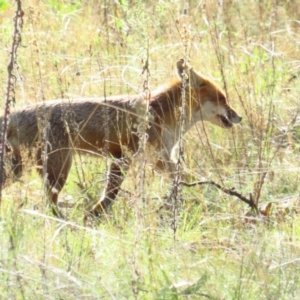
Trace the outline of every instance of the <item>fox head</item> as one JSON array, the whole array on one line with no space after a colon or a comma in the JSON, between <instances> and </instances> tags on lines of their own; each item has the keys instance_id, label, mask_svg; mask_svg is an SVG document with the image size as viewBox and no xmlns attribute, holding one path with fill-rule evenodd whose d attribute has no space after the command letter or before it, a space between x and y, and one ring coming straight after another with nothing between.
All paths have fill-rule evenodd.
<instances>
[{"instance_id":1,"label":"fox head","mask_svg":"<svg viewBox=\"0 0 300 300\"><path fill-rule=\"evenodd\" d=\"M187 88L189 92L190 99L186 100L193 106L193 121L202 120L208 121L218 126L225 128L231 128L234 123L239 123L243 119L229 106L224 92L213 82L194 71L192 67L181 58L177 63L177 71L182 83L185 79Z\"/></svg>"}]
</instances>

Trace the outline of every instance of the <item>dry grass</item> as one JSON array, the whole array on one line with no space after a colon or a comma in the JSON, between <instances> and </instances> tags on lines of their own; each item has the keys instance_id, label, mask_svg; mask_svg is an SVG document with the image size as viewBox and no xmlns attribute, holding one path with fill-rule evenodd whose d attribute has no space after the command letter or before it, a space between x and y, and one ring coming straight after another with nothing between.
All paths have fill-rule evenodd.
<instances>
[{"instance_id":1,"label":"dry grass","mask_svg":"<svg viewBox=\"0 0 300 300\"><path fill-rule=\"evenodd\" d=\"M189 5L179 1L72 1L39 1L30 0L22 5L25 13L21 47L18 51L18 65L16 95L16 106L54 98L78 96L97 96L119 94L132 94L142 91L145 77L141 75L143 64L149 53L150 65L150 90L174 77L175 61L188 54L195 69L219 82L229 96L231 106L243 116L242 124L227 132L207 124L199 124L184 138L186 181L204 179L214 180L229 188L233 187L247 197L251 194L262 210L272 202L271 213L263 217L251 216L246 205L210 186L183 188L181 196L184 200L176 214L163 205L171 189L171 182L146 167L145 180L141 181L141 169L138 161L131 169L128 177L122 186L123 190L106 219L92 227L82 227L83 212L90 198L97 198L102 192L107 164L106 160L86 157L77 157L70 177L61 197L64 212L68 215L68 222L54 219L46 205L41 182L35 172L28 172L22 179L23 183L14 183L3 191L0 225L0 296L4 299L273 299L296 299L300 296L299 265L300 250L299 211L299 69L300 7L295 1L222 1L188 1ZM13 2L0 1L1 50L0 65L1 92L5 93L7 57L10 49L14 10ZM86 191L81 190L75 182L86 184ZM1 3L8 3L7 9L1 9ZM177 225L177 231L172 230L175 220Z\"/></svg>"}]
</instances>

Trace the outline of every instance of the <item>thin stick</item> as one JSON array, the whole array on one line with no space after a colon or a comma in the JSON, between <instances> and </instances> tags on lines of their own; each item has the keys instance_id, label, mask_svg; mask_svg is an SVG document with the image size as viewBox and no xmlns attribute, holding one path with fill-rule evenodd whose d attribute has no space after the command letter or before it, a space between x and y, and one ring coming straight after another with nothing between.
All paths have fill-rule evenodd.
<instances>
[{"instance_id":1,"label":"thin stick","mask_svg":"<svg viewBox=\"0 0 300 300\"><path fill-rule=\"evenodd\" d=\"M184 181L180 181L179 184L188 187L190 187L198 185L203 185L208 184L213 185L219 189L226 194L237 197L239 199L250 206L251 208L255 210L258 215L259 213L259 211L257 206L255 202L253 200L251 192L250 195L250 199L247 199L247 198L236 191L235 192L234 188L230 189L223 187L217 183L213 181L198 181L189 183Z\"/></svg>"},{"instance_id":2,"label":"thin stick","mask_svg":"<svg viewBox=\"0 0 300 300\"><path fill-rule=\"evenodd\" d=\"M7 67L8 77L7 85L7 89L5 97L5 105L3 117L1 137L0 152L0 206L1 204L2 194L2 190L5 182L6 176L4 168L4 162L6 150L6 140L8 121L9 123L10 106L11 102L15 103L15 97L14 82L15 84L14 66L16 65L17 55L17 50L21 42L21 32L23 25L23 19L24 13L21 4L21 0L16 0L17 6L16 14L14 18L14 32L12 36L12 43L9 62Z\"/></svg>"}]
</instances>

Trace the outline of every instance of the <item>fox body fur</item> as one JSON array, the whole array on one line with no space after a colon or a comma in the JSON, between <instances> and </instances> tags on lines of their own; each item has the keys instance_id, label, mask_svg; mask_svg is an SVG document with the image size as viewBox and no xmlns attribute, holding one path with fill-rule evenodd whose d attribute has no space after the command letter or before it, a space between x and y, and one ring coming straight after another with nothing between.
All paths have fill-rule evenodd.
<instances>
[{"instance_id":1,"label":"fox body fur","mask_svg":"<svg viewBox=\"0 0 300 300\"><path fill-rule=\"evenodd\" d=\"M53 210L56 215L60 214L57 208L58 196L66 182L71 167L73 155L77 152L101 155L105 154L114 158L111 164L105 189L100 199L93 207L90 213L96 215L106 210L116 198L126 172L126 167L120 162L126 158L125 152L129 150L134 153L138 151L140 138L138 132L138 126L143 121L141 111L146 101L144 95L128 96L123 95L103 98L58 99L35 104L19 109L11 114L7 132L7 143L12 152L12 160L13 170L16 176L21 176L22 168L21 146L36 151L37 170L44 179L49 198L53 205ZM188 63L182 59L177 62L178 78L152 92L148 105L149 123L146 130L148 143L155 147L160 157L157 166L170 171L174 170L175 165L171 158L171 151L178 141L179 137L179 119L182 102L182 95L185 94L186 116L184 131L186 132L192 125L201 120L207 121L224 128L231 128L234 123L239 123L242 119L229 105L223 91L213 82L194 71ZM3 117L0 121L2 125Z\"/></svg>"}]
</instances>

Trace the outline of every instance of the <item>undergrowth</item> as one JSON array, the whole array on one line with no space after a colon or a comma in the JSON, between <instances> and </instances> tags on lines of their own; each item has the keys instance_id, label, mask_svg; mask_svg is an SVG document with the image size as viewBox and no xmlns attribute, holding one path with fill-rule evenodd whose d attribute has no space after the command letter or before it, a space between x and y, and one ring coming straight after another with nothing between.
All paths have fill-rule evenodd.
<instances>
[{"instance_id":1,"label":"undergrowth","mask_svg":"<svg viewBox=\"0 0 300 300\"><path fill-rule=\"evenodd\" d=\"M117 201L102 221L85 228L82 221L84 213L100 196L104 187L109 160L102 157L76 156L68 182L60 197L60 206L67 218L61 221L53 217L46 201L41 181L28 157L27 173L17 182L11 184L2 191L0 230L0 294L2 299L296 299L300 296L299 267L300 248L299 199L299 61L300 9L296 1L146 1L136 0L102 1L31 1L22 2L25 15L21 46L18 50L18 68L16 72L15 91L16 107L57 98L89 97L139 93L145 91L145 79L150 92L175 76L175 64L178 59L187 56L196 70L218 82L224 89L231 105L243 118L242 123L229 131L199 122L184 138L183 179L188 182L203 180L212 180L229 189L233 188L247 198L251 196L260 209L261 215L256 215L238 198L226 194L210 185L180 188L178 208L175 212L168 202L173 183L168 177L153 170L146 151L130 169ZM5 95L7 78L6 69L13 29L14 2L0 1L1 58L0 65L1 93ZM147 78L141 73L149 61Z\"/></svg>"}]
</instances>

